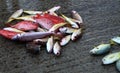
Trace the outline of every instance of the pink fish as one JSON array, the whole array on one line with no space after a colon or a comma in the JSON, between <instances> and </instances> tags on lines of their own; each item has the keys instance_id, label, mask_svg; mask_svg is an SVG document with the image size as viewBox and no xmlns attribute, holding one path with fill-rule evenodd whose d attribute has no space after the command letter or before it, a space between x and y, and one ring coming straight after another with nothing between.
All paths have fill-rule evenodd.
<instances>
[{"instance_id":1,"label":"pink fish","mask_svg":"<svg viewBox=\"0 0 120 73\"><path fill-rule=\"evenodd\" d=\"M56 24L65 22L64 19L58 16L51 15L46 13L46 14L41 15L39 14L38 14L34 17L33 18L37 21L35 22L39 23L40 26L46 29L50 29L52 26Z\"/></svg>"},{"instance_id":2,"label":"pink fish","mask_svg":"<svg viewBox=\"0 0 120 73\"><path fill-rule=\"evenodd\" d=\"M5 30L0 30L0 36L1 34L4 38L5 37L9 39L11 39L16 35L20 33L17 32Z\"/></svg>"},{"instance_id":3,"label":"pink fish","mask_svg":"<svg viewBox=\"0 0 120 73\"><path fill-rule=\"evenodd\" d=\"M22 21L20 22L15 25L11 26L11 27L24 31L36 30L38 28L38 24L30 21Z\"/></svg>"}]
</instances>

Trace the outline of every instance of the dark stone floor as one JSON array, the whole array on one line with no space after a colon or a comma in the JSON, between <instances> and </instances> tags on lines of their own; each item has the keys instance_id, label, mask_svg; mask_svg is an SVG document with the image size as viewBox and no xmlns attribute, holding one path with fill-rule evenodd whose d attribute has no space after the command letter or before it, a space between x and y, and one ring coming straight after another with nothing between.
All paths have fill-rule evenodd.
<instances>
[{"instance_id":1,"label":"dark stone floor","mask_svg":"<svg viewBox=\"0 0 120 73\"><path fill-rule=\"evenodd\" d=\"M20 43L8 40L0 36L0 73L118 73L115 68L115 64L108 65L104 66L101 64L101 60L104 55L95 57L89 54L89 50L93 48L94 45L97 45L103 42L108 44L109 39L120 34L120 0L0 0L0 28L3 28L5 22L12 13L18 9L22 8L28 10L46 10L54 6L60 5L63 8L59 11L66 15L70 16L70 10L74 10L78 11L81 15L84 21L86 28L85 32L82 38L75 42L70 42L67 46L63 47L61 56L60 57L56 57L51 54L47 54L45 50L42 50L40 54L38 55L32 55L26 52L24 43ZM115 52L120 50L120 46L116 46L110 51Z\"/></svg>"}]
</instances>

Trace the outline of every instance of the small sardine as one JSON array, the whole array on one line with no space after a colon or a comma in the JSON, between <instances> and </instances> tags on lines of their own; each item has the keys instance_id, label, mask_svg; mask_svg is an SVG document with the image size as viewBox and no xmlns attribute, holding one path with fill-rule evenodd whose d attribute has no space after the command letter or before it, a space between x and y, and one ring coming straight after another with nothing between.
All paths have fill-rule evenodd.
<instances>
[{"instance_id":1,"label":"small sardine","mask_svg":"<svg viewBox=\"0 0 120 73\"><path fill-rule=\"evenodd\" d=\"M63 46L64 46L69 43L71 36L72 35L69 35L65 36L65 37L61 39L60 45Z\"/></svg>"},{"instance_id":2,"label":"small sardine","mask_svg":"<svg viewBox=\"0 0 120 73\"><path fill-rule=\"evenodd\" d=\"M71 23L71 26L75 28L79 28L79 25L78 27L77 23L74 22L69 18L64 15L61 16L64 18L70 25Z\"/></svg>"},{"instance_id":3,"label":"small sardine","mask_svg":"<svg viewBox=\"0 0 120 73\"><path fill-rule=\"evenodd\" d=\"M63 33L68 33L69 34L73 33L76 29L68 27L62 27L58 29L60 30L59 31Z\"/></svg>"},{"instance_id":4,"label":"small sardine","mask_svg":"<svg viewBox=\"0 0 120 73\"><path fill-rule=\"evenodd\" d=\"M36 39L32 41L37 44L45 45L48 40L48 37L44 37L46 38Z\"/></svg>"},{"instance_id":5,"label":"small sardine","mask_svg":"<svg viewBox=\"0 0 120 73\"><path fill-rule=\"evenodd\" d=\"M106 56L102 59L103 64L110 64L120 59L120 52L115 52L117 53L113 53Z\"/></svg>"},{"instance_id":6,"label":"small sardine","mask_svg":"<svg viewBox=\"0 0 120 73\"><path fill-rule=\"evenodd\" d=\"M75 11L73 9L72 14L73 18L80 21L80 23L83 23L82 17Z\"/></svg>"},{"instance_id":7,"label":"small sardine","mask_svg":"<svg viewBox=\"0 0 120 73\"><path fill-rule=\"evenodd\" d=\"M23 20L35 22L37 21L33 19L32 16L25 16L21 17L15 18L12 19L21 20Z\"/></svg>"},{"instance_id":8,"label":"small sardine","mask_svg":"<svg viewBox=\"0 0 120 73\"><path fill-rule=\"evenodd\" d=\"M76 40L80 35L81 37L82 32L82 28L75 30L72 35L71 38L72 41Z\"/></svg>"},{"instance_id":9,"label":"small sardine","mask_svg":"<svg viewBox=\"0 0 120 73\"><path fill-rule=\"evenodd\" d=\"M56 24L49 30L50 32L54 31L63 26L67 24L65 23L60 23Z\"/></svg>"},{"instance_id":10,"label":"small sardine","mask_svg":"<svg viewBox=\"0 0 120 73\"><path fill-rule=\"evenodd\" d=\"M110 52L111 45L109 44L101 44L99 45L91 50L90 49L90 54L100 55L108 52L109 50Z\"/></svg>"},{"instance_id":11,"label":"small sardine","mask_svg":"<svg viewBox=\"0 0 120 73\"><path fill-rule=\"evenodd\" d=\"M23 13L23 9L20 9L18 10L12 14L9 18L7 22L8 23L14 20L13 18L17 18L18 17Z\"/></svg>"},{"instance_id":12,"label":"small sardine","mask_svg":"<svg viewBox=\"0 0 120 73\"><path fill-rule=\"evenodd\" d=\"M51 36L48 40L46 44L47 52L50 53L52 52L53 47L54 43L53 36Z\"/></svg>"},{"instance_id":13,"label":"small sardine","mask_svg":"<svg viewBox=\"0 0 120 73\"><path fill-rule=\"evenodd\" d=\"M46 11L50 12L48 13L53 13L61 8L61 6L56 6L52 8Z\"/></svg>"},{"instance_id":14,"label":"small sardine","mask_svg":"<svg viewBox=\"0 0 120 73\"><path fill-rule=\"evenodd\" d=\"M53 53L58 56L60 55L60 52L61 48L58 42L57 41L54 45L53 49Z\"/></svg>"},{"instance_id":15,"label":"small sardine","mask_svg":"<svg viewBox=\"0 0 120 73\"><path fill-rule=\"evenodd\" d=\"M25 32L11 27L7 27L2 29L6 30L16 32L21 33Z\"/></svg>"},{"instance_id":16,"label":"small sardine","mask_svg":"<svg viewBox=\"0 0 120 73\"><path fill-rule=\"evenodd\" d=\"M79 24L80 27L81 25L80 26L81 22L81 21L74 19L70 18L72 21Z\"/></svg>"},{"instance_id":17,"label":"small sardine","mask_svg":"<svg viewBox=\"0 0 120 73\"><path fill-rule=\"evenodd\" d=\"M38 27L37 30L37 32L46 32L48 30Z\"/></svg>"},{"instance_id":18,"label":"small sardine","mask_svg":"<svg viewBox=\"0 0 120 73\"><path fill-rule=\"evenodd\" d=\"M120 58L116 63L116 68L120 73Z\"/></svg>"},{"instance_id":19,"label":"small sardine","mask_svg":"<svg viewBox=\"0 0 120 73\"><path fill-rule=\"evenodd\" d=\"M31 15L40 14L44 13L41 11L25 11L23 12Z\"/></svg>"},{"instance_id":20,"label":"small sardine","mask_svg":"<svg viewBox=\"0 0 120 73\"><path fill-rule=\"evenodd\" d=\"M120 44L120 37L115 37L111 39L112 41L118 44Z\"/></svg>"}]
</instances>

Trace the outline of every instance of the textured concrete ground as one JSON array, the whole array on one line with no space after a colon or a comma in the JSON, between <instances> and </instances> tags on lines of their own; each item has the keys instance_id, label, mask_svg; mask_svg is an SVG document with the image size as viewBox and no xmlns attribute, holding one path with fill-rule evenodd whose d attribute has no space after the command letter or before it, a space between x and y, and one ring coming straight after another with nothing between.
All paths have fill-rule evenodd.
<instances>
[{"instance_id":1,"label":"textured concrete ground","mask_svg":"<svg viewBox=\"0 0 120 73\"><path fill-rule=\"evenodd\" d=\"M11 14L18 9L22 8L28 10L45 10L50 8L54 6L61 5L62 7L63 8L59 11L67 15L70 15L70 11L74 9L75 10L79 12L83 18L86 29L82 39L80 39L76 42L70 42L67 46L63 47L61 56L60 57L56 57L51 54L47 54L45 50L42 50L40 54L38 55L32 55L26 52L25 48L25 44L23 43L14 42L6 39L0 36L0 73L118 73L115 68L115 64L108 65L104 66L102 66L101 61L102 57L104 57L104 55L100 56L92 56L89 54L89 50L93 48L94 45L97 45L103 42L106 43L110 40L109 39L120 34L120 0L0 0L0 28L4 28L4 23ZM110 51L115 52L120 50L120 46L116 46Z\"/></svg>"}]
</instances>

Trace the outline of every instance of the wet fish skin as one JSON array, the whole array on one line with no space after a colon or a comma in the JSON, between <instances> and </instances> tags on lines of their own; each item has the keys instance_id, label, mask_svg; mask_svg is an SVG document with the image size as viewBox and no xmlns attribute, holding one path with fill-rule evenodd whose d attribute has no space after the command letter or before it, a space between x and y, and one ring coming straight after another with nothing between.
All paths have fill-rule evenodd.
<instances>
[{"instance_id":1,"label":"wet fish skin","mask_svg":"<svg viewBox=\"0 0 120 73\"><path fill-rule=\"evenodd\" d=\"M90 49L90 54L99 55L104 54L110 51L111 45L112 44L101 44L99 45L91 50Z\"/></svg>"},{"instance_id":2,"label":"wet fish skin","mask_svg":"<svg viewBox=\"0 0 120 73\"><path fill-rule=\"evenodd\" d=\"M10 26L13 28L15 28L23 31L27 31L36 30L38 28L38 24L30 21L20 21L22 22L18 22L17 24Z\"/></svg>"},{"instance_id":3,"label":"wet fish skin","mask_svg":"<svg viewBox=\"0 0 120 73\"><path fill-rule=\"evenodd\" d=\"M109 64L113 63L118 60L120 59L120 52L115 52L117 53L112 53L105 56L105 58L104 56L102 60L103 64Z\"/></svg>"},{"instance_id":4,"label":"wet fish skin","mask_svg":"<svg viewBox=\"0 0 120 73\"><path fill-rule=\"evenodd\" d=\"M3 30L13 31L14 32L23 33L25 32L20 30L10 27L5 27L7 28L3 28Z\"/></svg>"},{"instance_id":5,"label":"wet fish skin","mask_svg":"<svg viewBox=\"0 0 120 73\"><path fill-rule=\"evenodd\" d=\"M60 6L56 6L46 11L49 12L51 14L52 14L56 13L54 12L60 9L62 7Z\"/></svg>"},{"instance_id":6,"label":"wet fish skin","mask_svg":"<svg viewBox=\"0 0 120 73\"><path fill-rule=\"evenodd\" d=\"M62 27L58 29L60 30L59 31L63 33L67 33L70 34L74 32L76 30L78 30L70 27Z\"/></svg>"},{"instance_id":7,"label":"wet fish skin","mask_svg":"<svg viewBox=\"0 0 120 73\"><path fill-rule=\"evenodd\" d=\"M23 13L23 9L20 9L18 10L12 14L9 18L7 22L8 23L14 20L13 18L17 18L18 17Z\"/></svg>"},{"instance_id":8,"label":"wet fish skin","mask_svg":"<svg viewBox=\"0 0 120 73\"><path fill-rule=\"evenodd\" d=\"M48 53L51 53L52 52L54 43L53 37L52 35L49 39L48 37L48 40L46 44L46 48Z\"/></svg>"},{"instance_id":9,"label":"wet fish skin","mask_svg":"<svg viewBox=\"0 0 120 73\"><path fill-rule=\"evenodd\" d=\"M47 32L47 30L42 28L38 27L36 31L39 32Z\"/></svg>"},{"instance_id":10,"label":"wet fish skin","mask_svg":"<svg viewBox=\"0 0 120 73\"><path fill-rule=\"evenodd\" d=\"M31 15L40 14L44 13L41 11L25 11L23 12Z\"/></svg>"},{"instance_id":11,"label":"wet fish skin","mask_svg":"<svg viewBox=\"0 0 120 73\"><path fill-rule=\"evenodd\" d=\"M37 21L33 19L33 16L21 16L23 17L12 18L18 20L22 20L35 22Z\"/></svg>"},{"instance_id":12,"label":"wet fish skin","mask_svg":"<svg viewBox=\"0 0 120 73\"><path fill-rule=\"evenodd\" d=\"M29 33L24 33L18 34L11 39L13 40L26 41L33 41L31 40L39 39L49 36L53 34L52 32L33 32Z\"/></svg>"},{"instance_id":13,"label":"wet fish skin","mask_svg":"<svg viewBox=\"0 0 120 73\"><path fill-rule=\"evenodd\" d=\"M120 58L116 63L116 68L120 73Z\"/></svg>"},{"instance_id":14,"label":"wet fish skin","mask_svg":"<svg viewBox=\"0 0 120 73\"><path fill-rule=\"evenodd\" d=\"M73 10L72 9L72 13L73 19L75 19L79 21L79 23L83 23L83 19L82 18L78 13L77 11Z\"/></svg>"},{"instance_id":15,"label":"wet fish skin","mask_svg":"<svg viewBox=\"0 0 120 73\"><path fill-rule=\"evenodd\" d=\"M48 40L48 37L44 37L46 38L36 39L32 41L36 44L39 44L43 46L45 46Z\"/></svg>"},{"instance_id":16,"label":"wet fish skin","mask_svg":"<svg viewBox=\"0 0 120 73\"><path fill-rule=\"evenodd\" d=\"M120 44L120 37L118 36L119 37L115 37L110 40L116 43L119 44Z\"/></svg>"},{"instance_id":17,"label":"wet fish skin","mask_svg":"<svg viewBox=\"0 0 120 73\"><path fill-rule=\"evenodd\" d=\"M39 24L41 27L46 29L49 30L53 25L52 21L46 18L42 18L40 19L35 19L38 24L39 22Z\"/></svg>"},{"instance_id":18,"label":"wet fish skin","mask_svg":"<svg viewBox=\"0 0 120 73\"><path fill-rule=\"evenodd\" d=\"M61 55L60 54L61 47L57 41L54 45L53 49L53 53L57 56Z\"/></svg>"},{"instance_id":19,"label":"wet fish skin","mask_svg":"<svg viewBox=\"0 0 120 73\"><path fill-rule=\"evenodd\" d=\"M61 39L60 45L63 46L64 46L69 43L71 36L72 35L69 35L65 36L65 37Z\"/></svg>"},{"instance_id":20,"label":"wet fish skin","mask_svg":"<svg viewBox=\"0 0 120 73\"><path fill-rule=\"evenodd\" d=\"M64 15L61 16L74 28L79 28L79 25L78 27L77 23L74 22L69 18Z\"/></svg>"},{"instance_id":21,"label":"wet fish skin","mask_svg":"<svg viewBox=\"0 0 120 73\"><path fill-rule=\"evenodd\" d=\"M74 41L78 38L78 37L82 35L82 28L76 30L72 33L71 40Z\"/></svg>"},{"instance_id":22,"label":"wet fish skin","mask_svg":"<svg viewBox=\"0 0 120 73\"><path fill-rule=\"evenodd\" d=\"M59 28L67 24L65 23L57 23L59 24L55 24L51 29L48 30L51 32L53 32Z\"/></svg>"}]
</instances>

